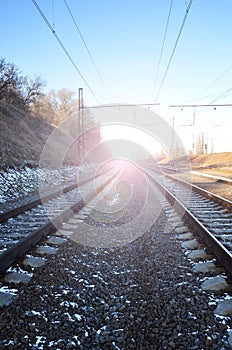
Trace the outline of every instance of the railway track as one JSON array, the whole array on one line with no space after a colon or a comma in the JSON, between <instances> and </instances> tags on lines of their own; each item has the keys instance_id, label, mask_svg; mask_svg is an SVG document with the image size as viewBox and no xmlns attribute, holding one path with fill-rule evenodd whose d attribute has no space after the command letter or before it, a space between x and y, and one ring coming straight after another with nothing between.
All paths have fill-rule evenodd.
<instances>
[{"instance_id":1,"label":"railway track","mask_svg":"<svg viewBox=\"0 0 232 350\"><path fill-rule=\"evenodd\" d=\"M228 177L210 174L202 172L191 170L191 172L183 170L178 168L178 169L173 168L160 165L160 166L164 173L171 174L179 173L188 175L190 179L193 176L201 177L203 178L207 178L217 182L224 183L230 185L232 185L232 179Z\"/></svg>"},{"instance_id":2,"label":"railway track","mask_svg":"<svg viewBox=\"0 0 232 350\"><path fill-rule=\"evenodd\" d=\"M1 230L0 249L0 272L3 273L18 257L23 255L30 247L35 245L39 240L53 230L69 217L72 212L77 211L84 205L82 197L80 196L79 189L76 183L72 183L64 188L63 193L59 190L45 195L42 199L38 198L17 208L14 208L0 214L0 226ZM174 206L178 213L194 227L196 227L202 238L219 260L227 269L231 275L232 268L232 202L190 184L182 180L177 180L170 175L165 175L165 182L163 182L163 175L155 176L149 169L149 175L156 183L169 201ZM99 191L113 179L114 175L109 178L104 185L99 185ZM91 180L87 179L78 186L83 186ZM62 209L68 202L70 207ZM91 196L88 192L87 196ZM88 190L85 190L87 195Z\"/></svg>"},{"instance_id":3,"label":"railway track","mask_svg":"<svg viewBox=\"0 0 232 350\"><path fill-rule=\"evenodd\" d=\"M129 177L128 170L123 174L108 173L105 181L102 177L99 186L109 179L108 185L99 193L99 197L108 200L112 193L110 178L115 175L116 189L124 205L125 197L131 201L120 211L121 206L108 210L94 211L95 206L88 207L67 221L67 233L72 230L71 224L77 227L77 235L86 234L77 220L84 216L83 221L90 226L88 230L91 236L91 228L102 227L105 231L122 226L122 233L129 234L129 224L137 218L144 203L150 204L149 209L154 209L148 217L152 217L157 210L157 223L144 230L144 234L134 238L127 244L116 247L95 245L75 244L71 237L60 247L59 252L42 267L35 270L31 283L27 287L20 285L16 301L2 309L1 319L2 325L0 332L4 345L12 344L19 349L30 348L34 345L43 349L69 348L110 349L124 348L139 349L173 349L201 349L205 348L228 349L223 343L228 344L227 340L226 326L214 318L212 310L209 306L207 296L201 289L201 280L193 270L192 265L182 252L176 237L188 227L180 219L177 229L165 231L167 219L175 226L176 218L175 209L182 217L191 208L180 209L179 198L187 206L191 201L193 193L192 188L182 192L182 186L150 170L147 170L148 182L144 175L136 179L134 168ZM147 216L141 214L139 221L144 229ZM151 190L151 198L144 195L147 182ZM228 214L227 219L231 217L229 207L221 210ZM211 208L216 212L221 204L215 203ZM208 200L204 199L207 210L210 206ZM14 315L14 321L9 322L10 315ZM171 200L168 193L175 192ZM132 198L129 190L130 185L133 192ZM200 198L196 197L195 208ZM61 231L66 229L62 226L57 232ZM96 208L99 209L99 204L96 200ZM133 229L139 229L137 223ZM163 187L168 187L166 193Z\"/></svg>"},{"instance_id":4,"label":"railway track","mask_svg":"<svg viewBox=\"0 0 232 350\"><path fill-rule=\"evenodd\" d=\"M115 170L111 170L98 174L95 178L89 177L81 182L68 184L63 190L59 189L37 198L20 206L1 213L0 216L0 228L1 232L0 245L0 273L3 274L13 263L27 252L31 247L36 245L40 240L48 235L51 231L55 232L60 225L92 199L108 185L116 176ZM95 183L93 188L93 179Z\"/></svg>"},{"instance_id":5,"label":"railway track","mask_svg":"<svg viewBox=\"0 0 232 350\"><path fill-rule=\"evenodd\" d=\"M190 183L176 178L170 175L149 170L149 176L157 185L161 190L180 216L194 229L215 256L220 264L225 267L231 278L232 274L232 202L216 195Z\"/></svg>"}]
</instances>

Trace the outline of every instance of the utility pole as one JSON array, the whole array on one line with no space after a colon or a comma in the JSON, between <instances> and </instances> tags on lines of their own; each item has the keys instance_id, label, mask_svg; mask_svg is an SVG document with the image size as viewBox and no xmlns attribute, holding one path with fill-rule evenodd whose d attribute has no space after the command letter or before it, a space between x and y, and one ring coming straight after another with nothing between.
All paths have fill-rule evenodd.
<instances>
[{"instance_id":1,"label":"utility pole","mask_svg":"<svg viewBox=\"0 0 232 350\"><path fill-rule=\"evenodd\" d=\"M185 107L189 107L193 108L193 117L192 124L188 125L192 127L192 153L194 154L196 146L195 143L195 132L196 116L196 107L200 105L171 105L168 107L179 107L177 108L181 107L181 108Z\"/></svg>"},{"instance_id":2,"label":"utility pole","mask_svg":"<svg viewBox=\"0 0 232 350\"><path fill-rule=\"evenodd\" d=\"M196 114L196 106L193 106L193 116L192 131L193 129L192 134L192 139L193 137L192 146L192 151L194 155L194 149L196 148L195 145L196 147L195 142L195 130Z\"/></svg>"},{"instance_id":3,"label":"utility pole","mask_svg":"<svg viewBox=\"0 0 232 350\"><path fill-rule=\"evenodd\" d=\"M84 155L85 150L84 143L84 122L83 107L84 109L83 102L83 88L79 88L78 93L78 153L79 163L80 161Z\"/></svg>"},{"instance_id":4,"label":"utility pole","mask_svg":"<svg viewBox=\"0 0 232 350\"><path fill-rule=\"evenodd\" d=\"M172 131L171 146L172 154L175 158L176 156L176 145L175 130L175 119L176 118L172 117Z\"/></svg>"},{"instance_id":5,"label":"utility pole","mask_svg":"<svg viewBox=\"0 0 232 350\"><path fill-rule=\"evenodd\" d=\"M226 104L189 104L183 105L185 104L175 105L169 105L169 107L176 108L193 108L193 121L191 125L193 129L192 138L192 149L193 155L196 148L195 141L195 133L196 117L196 108L199 107L203 107L203 109L207 107L213 107L215 110L217 106L218 107L232 107L232 104L230 103ZM205 152L209 151L208 150L207 147L206 145Z\"/></svg>"}]
</instances>

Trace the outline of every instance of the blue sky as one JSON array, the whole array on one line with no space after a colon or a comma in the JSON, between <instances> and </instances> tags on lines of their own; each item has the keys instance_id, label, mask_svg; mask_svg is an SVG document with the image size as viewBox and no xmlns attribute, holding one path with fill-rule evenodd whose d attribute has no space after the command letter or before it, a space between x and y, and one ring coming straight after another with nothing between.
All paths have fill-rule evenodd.
<instances>
[{"instance_id":1,"label":"blue sky","mask_svg":"<svg viewBox=\"0 0 232 350\"><path fill-rule=\"evenodd\" d=\"M46 90L65 88L76 91L79 87L83 87L86 104L109 103L113 102L150 103L154 101L181 25L189 0L174 0L157 83L152 93L166 23L170 4L170 0L146 0L142 2L133 0L88 0L82 1L66 0L98 67L107 89L102 84L74 25L63 0L36 0L39 5L61 40L83 75L97 98L93 97L59 45L30 0L0 0L1 57L16 64L25 76L40 75L47 83ZM185 125L192 117L192 110L186 108L181 115L179 110L165 108L171 104L194 103L209 103L232 86L232 68L220 80L205 92L203 91L219 77L232 63L231 15L232 11L232 0L193 0L192 5L158 101L161 105L159 112L166 114L169 119L175 116L177 125L181 125L183 117ZM206 109L197 115L212 126L231 121L230 108L223 109L223 118L218 110ZM232 90L229 95L217 101L219 103L232 103Z\"/></svg>"}]
</instances>

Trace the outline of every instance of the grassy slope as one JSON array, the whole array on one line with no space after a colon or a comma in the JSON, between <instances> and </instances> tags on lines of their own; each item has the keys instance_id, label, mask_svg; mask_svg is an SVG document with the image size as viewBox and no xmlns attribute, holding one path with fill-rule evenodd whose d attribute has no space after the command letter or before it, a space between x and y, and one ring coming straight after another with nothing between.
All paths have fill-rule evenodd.
<instances>
[{"instance_id":1,"label":"grassy slope","mask_svg":"<svg viewBox=\"0 0 232 350\"><path fill-rule=\"evenodd\" d=\"M216 153L205 155L193 155L189 156L189 159L191 163L191 166L199 169L202 168L202 169L207 168L222 168L227 167L232 168L232 152L224 152L220 153ZM186 157L180 157L175 159L175 164L184 165L186 160ZM173 162L170 158L163 158L159 160L161 163L165 163L168 164Z\"/></svg>"},{"instance_id":2,"label":"grassy slope","mask_svg":"<svg viewBox=\"0 0 232 350\"><path fill-rule=\"evenodd\" d=\"M44 120L25 113L12 106L7 106L0 103L0 170L10 166L16 166L29 165L33 166L42 165L59 168L64 164L74 165L78 163L78 147L77 143L78 127L77 119L75 115L71 118L69 118L57 128L51 125ZM86 151L98 144L101 140L100 134L95 130L86 133L85 138L86 146L85 144ZM109 155L108 149L100 145L89 161L104 161ZM84 157L83 162L86 160Z\"/></svg>"},{"instance_id":3,"label":"grassy slope","mask_svg":"<svg viewBox=\"0 0 232 350\"><path fill-rule=\"evenodd\" d=\"M14 107L1 104L0 105L0 167L5 168L9 166L29 165L34 166L38 165L43 148L49 136L55 129L55 128L44 120L34 117L19 110ZM57 135L57 139L53 149L50 150L51 154L51 157L56 157L62 148L65 148L69 141L69 137L66 133L58 132Z\"/></svg>"}]
</instances>

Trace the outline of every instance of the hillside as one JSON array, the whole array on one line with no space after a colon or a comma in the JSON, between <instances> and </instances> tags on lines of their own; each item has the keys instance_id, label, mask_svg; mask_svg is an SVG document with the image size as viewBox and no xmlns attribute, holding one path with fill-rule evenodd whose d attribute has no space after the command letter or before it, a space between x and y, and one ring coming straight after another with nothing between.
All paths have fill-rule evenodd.
<instances>
[{"instance_id":1,"label":"hillside","mask_svg":"<svg viewBox=\"0 0 232 350\"><path fill-rule=\"evenodd\" d=\"M43 119L25 113L12 106L0 104L0 169L4 169L10 166L32 166L45 165L51 167L59 167L62 165L76 165L79 161L77 152L78 148L76 139L78 132L78 124L76 115L68 119L58 127L53 126ZM110 156L109 152L104 145L95 147L101 140L101 134L96 126L94 129L85 132L85 149L86 153L91 147L96 150L89 155L89 159L82 160L88 162L103 161ZM91 126L95 126L93 120Z\"/></svg>"},{"instance_id":2,"label":"hillside","mask_svg":"<svg viewBox=\"0 0 232 350\"><path fill-rule=\"evenodd\" d=\"M11 165L22 165L24 164L33 165L37 164L42 150L47 138L54 128L45 121L35 117L33 117L20 111L13 107L8 105L0 104L0 137L1 141L0 154L1 168Z\"/></svg>"},{"instance_id":3,"label":"hillside","mask_svg":"<svg viewBox=\"0 0 232 350\"><path fill-rule=\"evenodd\" d=\"M37 166L39 163L42 151L48 138L53 132L56 136L53 142L50 146L50 158L54 160L54 164L61 151L67 149L71 136L66 133L61 131L45 121L45 120L39 118L25 113L12 106L1 104L0 105L0 164L1 170L9 166L22 166L26 165L33 166ZM72 163L70 155L66 157L66 161Z\"/></svg>"}]
</instances>

